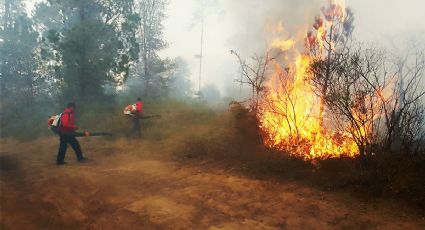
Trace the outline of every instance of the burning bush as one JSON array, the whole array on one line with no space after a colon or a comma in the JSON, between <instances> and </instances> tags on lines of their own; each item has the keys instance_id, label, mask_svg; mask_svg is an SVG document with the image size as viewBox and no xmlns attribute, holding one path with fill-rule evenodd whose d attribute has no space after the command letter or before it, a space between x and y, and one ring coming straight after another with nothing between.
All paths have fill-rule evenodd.
<instances>
[{"instance_id":1,"label":"burning bush","mask_svg":"<svg viewBox=\"0 0 425 230\"><path fill-rule=\"evenodd\" d=\"M267 146L286 151L296 156L306 159L321 159L372 155L381 149L413 152L412 143L418 143L423 136L423 104L421 99L425 92L419 88L425 69L425 56L423 52L412 55L395 65L385 56L385 52L374 48L365 48L352 42L351 34L353 30L354 17L352 11L341 1L330 1L328 6L322 8L322 15L315 18L312 28L303 39L275 39L264 56L258 56L254 65L248 65L236 54L241 65L242 83L249 82L252 88L251 110L255 112ZM303 48L296 46L299 41L305 42ZM274 71L267 71L274 65ZM270 53L279 53L272 57Z\"/></svg>"}]
</instances>

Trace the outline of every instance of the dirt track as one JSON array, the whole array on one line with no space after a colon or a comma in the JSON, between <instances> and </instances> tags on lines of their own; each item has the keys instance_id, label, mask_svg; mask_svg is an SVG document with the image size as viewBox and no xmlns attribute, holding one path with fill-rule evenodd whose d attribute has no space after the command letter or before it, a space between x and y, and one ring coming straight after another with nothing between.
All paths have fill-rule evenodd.
<instances>
[{"instance_id":1,"label":"dirt track","mask_svg":"<svg viewBox=\"0 0 425 230\"><path fill-rule=\"evenodd\" d=\"M164 145L156 148L147 143L138 143L136 147L131 147L135 143L122 140L112 142L101 139L84 139L81 144L91 161L81 164L75 162L75 157L72 151L67 152L67 165L59 167L53 164L57 146L57 139L49 138L31 143L22 143L10 141L1 141L1 229L425 229L425 215L421 216L397 209L395 205L373 203L368 205L346 195L327 193L292 182L261 181L209 166L209 164L187 165L173 161L165 154L171 150Z\"/></svg>"}]
</instances>

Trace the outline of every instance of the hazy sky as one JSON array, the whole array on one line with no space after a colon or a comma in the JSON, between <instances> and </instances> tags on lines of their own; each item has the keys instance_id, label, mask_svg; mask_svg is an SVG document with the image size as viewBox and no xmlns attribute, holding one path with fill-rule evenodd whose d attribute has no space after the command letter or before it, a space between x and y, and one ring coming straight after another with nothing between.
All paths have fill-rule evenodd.
<instances>
[{"instance_id":1,"label":"hazy sky","mask_svg":"<svg viewBox=\"0 0 425 230\"><path fill-rule=\"evenodd\" d=\"M223 92L226 87L226 83L230 83L238 76L236 59L228 52L232 49L238 50L242 55L247 56L264 46L267 35L267 25L277 24L280 20L288 32L288 37L296 36L296 31L306 32L303 26L311 23L315 15L319 14L321 5L325 4L327 0L218 0L220 9L214 14L208 15L204 27L204 55L203 84L210 83L217 84ZM425 0L347 0L345 4L353 9L355 17L355 28L354 35L359 41L372 42L386 47L392 37L396 45L401 47L412 37L420 37L425 38ZM165 22L165 34L170 46L163 53L169 56L181 56L186 59L189 64L193 81L197 83L199 63L195 56L200 51L200 25L192 28L188 25L193 24L193 12L200 6L200 0L171 0L168 12L168 18Z\"/></svg>"},{"instance_id":2,"label":"hazy sky","mask_svg":"<svg viewBox=\"0 0 425 230\"><path fill-rule=\"evenodd\" d=\"M315 15L319 14L321 5L327 4L327 0L203 0L209 2L216 2L215 6L210 8L204 24L204 43L203 84L214 83L224 92L229 84L238 76L236 59L228 52L233 49L248 57L254 52L259 52L265 45L267 40L274 36L270 28L275 28L280 21L285 29L286 38L301 36L306 30L306 26L310 25ZM346 5L353 9L355 17L355 26L354 35L358 40L366 42L374 42L379 45L387 46L389 37L396 41L395 44L402 49L403 45L413 37L425 39L425 0L346 0ZM191 73L191 78L196 87L197 84L199 61L195 56L200 53L200 24L194 25L194 14L199 8L201 0L171 0L167 11L168 17L164 23L166 39L170 46L160 54L164 56L176 57L181 56L188 62Z\"/></svg>"}]
</instances>

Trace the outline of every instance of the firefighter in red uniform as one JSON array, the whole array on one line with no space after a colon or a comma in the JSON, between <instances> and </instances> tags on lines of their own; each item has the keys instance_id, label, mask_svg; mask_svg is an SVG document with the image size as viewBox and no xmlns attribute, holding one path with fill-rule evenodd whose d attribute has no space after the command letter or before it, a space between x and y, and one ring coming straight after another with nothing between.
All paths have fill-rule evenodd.
<instances>
[{"instance_id":1,"label":"firefighter in red uniform","mask_svg":"<svg viewBox=\"0 0 425 230\"><path fill-rule=\"evenodd\" d=\"M74 117L75 103L71 102L67 106L61 116L61 125L59 129L60 142L59 149L57 157L57 162L56 160L57 165L62 165L67 163L64 160L68 143L69 143L75 152L78 161L81 162L87 159L83 157L80 145L76 139L74 133L78 128L74 123Z\"/></svg>"},{"instance_id":2,"label":"firefighter in red uniform","mask_svg":"<svg viewBox=\"0 0 425 230\"><path fill-rule=\"evenodd\" d=\"M136 133L139 138L141 137L141 131L140 120L143 115L143 110L142 112L143 104L141 98L137 98L137 100L135 104L131 105L131 116L133 120L133 126L131 131L130 132L130 136Z\"/></svg>"}]
</instances>

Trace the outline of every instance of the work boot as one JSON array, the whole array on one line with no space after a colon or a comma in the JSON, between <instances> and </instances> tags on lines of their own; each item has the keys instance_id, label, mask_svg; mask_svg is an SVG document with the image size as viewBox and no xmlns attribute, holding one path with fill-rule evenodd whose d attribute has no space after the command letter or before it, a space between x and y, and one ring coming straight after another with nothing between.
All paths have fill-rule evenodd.
<instances>
[{"instance_id":1,"label":"work boot","mask_svg":"<svg viewBox=\"0 0 425 230\"><path fill-rule=\"evenodd\" d=\"M88 158L84 157L80 158L82 159L78 159L78 162L82 163L87 162Z\"/></svg>"}]
</instances>

